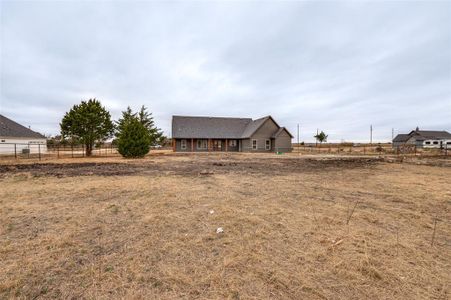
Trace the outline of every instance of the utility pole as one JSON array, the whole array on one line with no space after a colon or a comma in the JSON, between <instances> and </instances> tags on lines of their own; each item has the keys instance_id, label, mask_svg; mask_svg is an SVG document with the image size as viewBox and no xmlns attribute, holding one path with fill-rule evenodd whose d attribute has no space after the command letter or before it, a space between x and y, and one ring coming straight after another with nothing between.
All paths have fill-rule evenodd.
<instances>
[{"instance_id":1,"label":"utility pole","mask_svg":"<svg viewBox=\"0 0 451 300\"><path fill-rule=\"evenodd\" d=\"M298 122L297 127L297 138L298 152L300 155L300 125Z\"/></svg>"},{"instance_id":2,"label":"utility pole","mask_svg":"<svg viewBox=\"0 0 451 300\"><path fill-rule=\"evenodd\" d=\"M370 126L370 144L372 144L373 135L372 132L373 134L373 129L371 124Z\"/></svg>"}]
</instances>

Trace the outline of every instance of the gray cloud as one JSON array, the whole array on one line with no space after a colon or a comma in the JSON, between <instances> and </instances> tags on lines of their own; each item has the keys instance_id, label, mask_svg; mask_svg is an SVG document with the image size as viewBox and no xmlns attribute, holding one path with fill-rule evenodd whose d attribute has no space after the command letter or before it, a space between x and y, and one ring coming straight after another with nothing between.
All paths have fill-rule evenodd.
<instances>
[{"instance_id":1,"label":"gray cloud","mask_svg":"<svg viewBox=\"0 0 451 300\"><path fill-rule=\"evenodd\" d=\"M451 3L446 1L361 3L355 2L130 2L39 2L1 1L1 70L0 112L43 133L58 134L58 124L65 111L82 99L97 97L110 110L116 119L128 104L135 109L144 103L154 114L158 125L169 134L171 114L257 117L270 114L295 134L297 123L301 123L301 139L310 141L317 128L324 129L332 140L367 140L370 123L375 127L374 139L389 140L392 127L401 133L418 125L423 128L451 130Z\"/></svg>"}]
</instances>

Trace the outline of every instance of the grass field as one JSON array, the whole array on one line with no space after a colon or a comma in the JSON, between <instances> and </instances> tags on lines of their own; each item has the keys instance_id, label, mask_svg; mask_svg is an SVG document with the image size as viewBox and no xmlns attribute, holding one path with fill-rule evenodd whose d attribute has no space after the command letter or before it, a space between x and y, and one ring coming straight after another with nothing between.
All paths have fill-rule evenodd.
<instances>
[{"instance_id":1,"label":"grass field","mask_svg":"<svg viewBox=\"0 0 451 300\"><path fill-rule=\"evenodd\" d=\"M0 164L0 298L149 299L449 299L451 276L451 159L416 160L387 163L376 158L255 155L212 155L165 155L136 160L125 160L118 158L76 159L17 164L9 163ZM220 226L224 233L215 233Z\"/></svg>"}]
</instances>

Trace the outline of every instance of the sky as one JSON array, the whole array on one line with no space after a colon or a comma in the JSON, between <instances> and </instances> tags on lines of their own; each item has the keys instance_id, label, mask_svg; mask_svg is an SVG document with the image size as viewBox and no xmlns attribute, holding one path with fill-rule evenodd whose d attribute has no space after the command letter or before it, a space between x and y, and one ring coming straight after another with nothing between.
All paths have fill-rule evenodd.
<instances>
[{"instance_id":1,"label":"sky","mask_svg":"<svg viewBox=\"0 0 451 300\"><path fill-rule=\"evenodd\" d=\"M373 141L390 141L392 134L407 132L418 126L422 129L451 131L451 1L263 1L230 1L224 2L190 1L0 1L0 113L41 133L54 135L59 133L59 123L67 110L82 100L97 98L111 113L114 120L129 106L136 111L143 104L153 113L157 126L170 136L171 115L191 115L259 118L270 114L282 126L287 127L295 137L300 123L300 141L312 141L317 129L326 131L331 142L350 141L368 141L373 125Z\"/></svg>"}]
</instances>

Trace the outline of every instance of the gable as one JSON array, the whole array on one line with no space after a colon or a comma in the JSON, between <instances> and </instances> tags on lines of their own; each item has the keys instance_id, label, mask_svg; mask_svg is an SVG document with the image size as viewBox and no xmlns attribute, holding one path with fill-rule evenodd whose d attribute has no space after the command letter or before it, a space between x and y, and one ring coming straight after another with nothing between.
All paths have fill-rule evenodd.
<instances>
[{"instance_id":1,"label":"gable","mask_svg":"<svg viewBox=\"0 0 451 300\"><path fill-rule=\"evenodd\" d=\"M292 138L291 134L288 132L286 128L281 128L284 130L282 130L278 133L276 137L288 137Z\"/></svg>"},{"instance_id":2,"label":"gable","mask_svg":"<svg viewBox=\"0 0 451 300\"><path fill-rule=\"evenodd\" d=\"M272 118L267 118L260 126L251 136L251 138L257 137L270 138L274 135L273 134L279 130L279 126L276 124Z\"/></svg>"}]
</instances>

